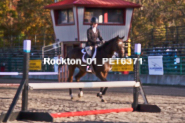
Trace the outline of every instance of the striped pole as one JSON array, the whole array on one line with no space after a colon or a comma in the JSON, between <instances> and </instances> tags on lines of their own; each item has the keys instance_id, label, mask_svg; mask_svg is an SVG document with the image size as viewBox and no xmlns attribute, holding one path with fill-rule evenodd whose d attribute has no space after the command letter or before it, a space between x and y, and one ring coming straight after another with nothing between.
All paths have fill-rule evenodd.
<instances>
[{"instance_id":1,"label":"striped pole","mask_svg":"<svg viewBox=\"0 0 185 123\"><path fill-rule=\"evenodd\" d=\"M22 94L22 111L26 111L28 108L28 86L29 76L28 78L29 68L30 55L31 45L31 40L26 40L25 39L23 48L24 52L24 62L23 71L23 75L24 83L23 81L24 88Z\"/></svg>"},{"instance_id":2,"label":"striped pole","mask_svg":"<svg viewBox=\"0 0 185 123\"><path fill-rule=\"evenodd\" d=\"M22 91L22 111L26 111L28 106L28 80L29 64L30 56L31 44L31 40L24 40L23 48L24 54L24 58L23 73L23 77L19 87L18 88L13 100L7 113L5 116L4 120L3 121L3 122L7 122L9 120L10 116L11 115L16 104L18 100L21 93Z\"/></svg>"},{"instance_id":3,"label":"striped pole","mask_svg":"<svg viewBox=\"0 0 185 123\"><path fill-rule=\"evenodd\" d=\"M135 44L135 47L134 52L137 59L137 60L134 67L135 69L135 73L134 76L135 74L134 79L135 81L139 82L139 60L141 52L141 44ZM132 107L134 111L136 111L138 106L138 101L139 91L139 87L134 87L133 90L133 102Z\"/></svg>"},{"instance_id":4,"label":"striped pole","mask_svg":"<svg viewBox=\"0 0 185 123\"><path fill-rule=\"evenodd\" d=\"M138 82L140 82L140 86L137 88L139 88L137 91L139 91L139 89L140 89L141 94L142 98L143 96L144 104L148 104L148 100L147 99L144 91L142 87L142 84L141 84L139 72L140 67L139 63L140 65L139 61L141 52L141 44L135 44L135 53L137 57L137 60L135 74L135 80Z\"/></svg>"}]
</instances>

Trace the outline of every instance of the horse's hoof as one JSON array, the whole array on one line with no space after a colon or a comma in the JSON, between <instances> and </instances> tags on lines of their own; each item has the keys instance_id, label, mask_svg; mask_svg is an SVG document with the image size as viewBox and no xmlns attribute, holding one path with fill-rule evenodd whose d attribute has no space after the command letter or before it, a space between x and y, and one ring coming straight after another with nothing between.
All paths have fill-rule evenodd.
<instances>
[{"instance_id":1,"label":"horse's hoof","mask_svg":"<svg viewBox=\"0 0 185 123\"><path fill-rule=\"evenodd\" d=\"M78 95L79 99L81 97L79 93Z\"/></svg>"},{"instance_id":2,"label":"horse's hoof","mask_svg":"<svg viewBox=\"0 0 185 123\"><path fill-rule=\"evenodd\" d=\"M71 94L70 96L72 101L74 98Z\"/></svg>"},{"instance_id":3,"label":"horse's hoof","mask_svg":"<svg viewBox=\"0 0 185 123\"><path fill-rule=\"evenodd\" d=\"M101 99L101 102L108 102L104 99Z\"/></svg>"},{"instance_id":4,"label":"horse's hoof","mask_svg":"<svg viewBox=\"0 0 185 123\"><path fill-rule=\"evenodd\" d=\"M101 97L102 95L103 94L97 93L97 97Z\"/></svg>"},{"instance_id":5,"label":"horse's hoof","mask_svg":"<svg viewBox=\"0 0 185 123\"><path fill-rule=\"evenodd\" d=\"M83 93L79 93L78 95L79 99L81 97L83 97Z\"/></svg>"}]
</instances>

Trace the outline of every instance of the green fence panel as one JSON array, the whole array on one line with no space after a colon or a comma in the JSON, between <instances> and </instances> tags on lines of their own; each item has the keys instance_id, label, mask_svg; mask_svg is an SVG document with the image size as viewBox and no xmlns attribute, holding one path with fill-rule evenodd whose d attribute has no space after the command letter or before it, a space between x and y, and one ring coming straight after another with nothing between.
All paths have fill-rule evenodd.
<instances>
[{"instance_id":1,"label":"green fence panel","mask_svg":"<svg viewBox=\"0 0 185 123\"><path fill-rule=\"evenodd\" d=\"M0 58L0 63L2 64L0 64L1 66L4 62L5 64L5 72L22 72L23 70L23 57L16 58L12 57L7 57L9 58ZM54 65L47 65L49 64L43 65L43 61L42 62L42 70L40 71L45 72L53 72L54 70ZM29 58L32 60L42 60L41 58ZM37 70L29 70L32 72L40 72Z\"/></svg>"},{"instance_id":2,"label":"green fence panel","mask_svg":"<svg viewBox=\"0 0 185 123\"><path fill-rule=\"evenodd\" d=\"M185 57L169 56L163 56L163 66L164 74L175 75L184 75L185 73ZM142 65L140 65L140 70L141 72L139 73L144 74L149 74L148 65L148 57L141 57L142 59ZM180 58L180 63L176 63L176 58Z\"/></svg>"}]
</instances>

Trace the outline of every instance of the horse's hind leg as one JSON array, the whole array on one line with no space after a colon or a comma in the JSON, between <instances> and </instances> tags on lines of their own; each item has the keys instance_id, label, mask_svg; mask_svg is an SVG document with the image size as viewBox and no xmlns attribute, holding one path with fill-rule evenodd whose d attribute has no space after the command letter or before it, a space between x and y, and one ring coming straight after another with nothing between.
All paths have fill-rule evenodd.
<instances>
[{"instance_id":1,"label":"horse's hind leg","mask_svg":"<svg viewBox=\"0 0 185 123\"><path fill-rule=\"evenodd\" d=\"M80 70L78 74L75 76L76 82L79 82L81 77L82 77L87 73L85 72ZM80 98L81 96L82 98L83 94L82 88L79 88L80 92L78 95Z\"/></svg>"},{"instance_id":2,"label":"horse's hind leg","mask_svg":"<svg viewBox=\"0 0 185 123\"><path fill-rule=\"evenodd\" d=\"M68 66L69 76L68 75L68 80L66 81L70 82L73 82L73 75L75 68L75 66ZM69 88L69 94L71 98L72 99L73 99L72 90L73 89Z\"/></svg>"}]
</instances>

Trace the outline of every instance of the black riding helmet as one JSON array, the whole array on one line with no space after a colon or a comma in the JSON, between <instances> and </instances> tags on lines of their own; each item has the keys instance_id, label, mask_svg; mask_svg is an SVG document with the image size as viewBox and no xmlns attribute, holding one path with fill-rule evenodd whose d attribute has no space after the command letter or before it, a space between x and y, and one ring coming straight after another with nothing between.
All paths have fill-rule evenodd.
<instances>
[{"instance_id":1,"label":"black riding helmet","mask_svg":"<svg viewBox=\"0 0 185 123\"><path fill-rule=\"evenodd\" d=\"M91 20L92 25L94 23L98 23L98 19L96 17L92 17Z\"/></svg>"}]
</instances>

